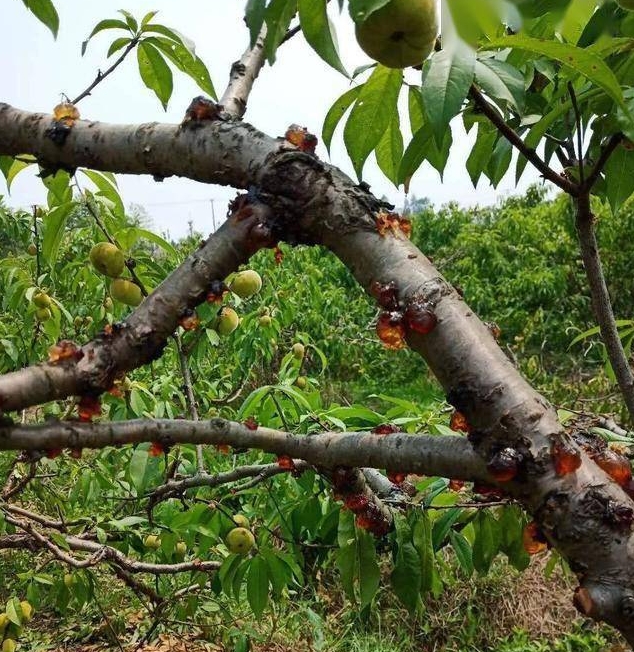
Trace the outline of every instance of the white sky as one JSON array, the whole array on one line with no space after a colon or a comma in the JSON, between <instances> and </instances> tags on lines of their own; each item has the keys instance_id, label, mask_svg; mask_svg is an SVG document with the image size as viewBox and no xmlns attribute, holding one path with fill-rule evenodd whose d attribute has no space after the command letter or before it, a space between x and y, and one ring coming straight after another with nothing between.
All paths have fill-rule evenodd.
<instances>
[{"instance_id":1,"label":"white sky","mask_svg":"<svg viewBox=\"0 0 634 652\"><path fill-rule=\"evenodd\" d=\"M0 48L0 100L26 110L51 111L63 92L74 97L93 80L98 69L107 67L105 53L116 32L108 31L96 36L83 59L80 55L80 45L100 19L114 17L118 8L125 8L139 18L149 11L160 10L155 20L181 31L195 41L198 53L207 65L219 96L225 86L230 65L246 47L249 35L242 21L245 0L83 0L54 0L62 21L57 42L46 28L29 13L20 0L3 0ZM290 123L300 123L320 137L324 117L332 102L347 89L349 81L320 60L299 34L279 50L276 66L264 68L250 98L246 119L271 136L282 135ZM235 190L173 178L157 183L150 177L119 175L119 185L125 204L142 204L151 216L156 229L176 237L185 234L189 219L202 233L211 230L211 199L215 202L216 217L225 216L227 200L235 195ZM134 54L79 105L82 117L113 122L180 121L192 97L201 93L194 83L182 73L174 71L174 92L166 114L154 94L143 86L138 71ZM452 200L466 206L489 204L514 191L514 165L496 191L483 179L475 190L465 169L474 133L467 137L459 121L453 123L454 145L443 180L426 162L413 178L410 189L412 195L429 197L437 206ZM369 61L356 44L352 23L346 13L333 12L342 58L349 71ZM32 171L25 171L18 176L6 201L12 206L25 206L46 201L43 186ZM404 194L384 178L371 156L363 174L377 196L386 195L394 204L403 205ZM331 161L353 176L353 172L343 145L341 127L334 138ZM529 165L522 181L521 190L539 177ZM321 142L317 154L328 157ZM0 179L0 195L7 190Z\"/></svg>"}]
</instances>

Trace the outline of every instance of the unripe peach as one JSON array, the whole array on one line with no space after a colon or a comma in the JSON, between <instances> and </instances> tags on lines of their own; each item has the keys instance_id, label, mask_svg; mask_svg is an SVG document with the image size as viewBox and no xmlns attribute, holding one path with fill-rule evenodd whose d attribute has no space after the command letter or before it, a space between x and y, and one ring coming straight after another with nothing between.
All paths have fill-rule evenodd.
<instances>
[{"instance_id":1,"label":"unripe peach","mask_svg":"<svg viewBox=\"0 0 634 652\"><path fill-rule=\"evenodd\" d=\"M232 333L239 326L239 315L231 308L225 307L221 309L216 328L217 332L222 336L226 336Z\"/></svg>"},{"instance_id":2,"label":"unripe peach","mask_svg":"<svg viewBox=\"0 0 634 652\"><path fill-rule=\"evenodd\" d=\"M119 248L113 244L106 242L102 242L95 245L91 250L89 257L91 262L97 271L112 278L118 278L122 273L125 266L125 262L123 254Z\"/></svg>"},{"instance_id":3,"label":"unripe peach","mask_svg":"<svg viewBox=\"0 0 634 652\"><path fill-rule=\"evenodd\" d=\"M128 306L136 307L142 302L143 298L141 291L138 285L126 279L120 278L115 278L110 285L110 293L114 299Z\"/></svg>"},{"instance_id":4,"label":"unripe peach","mask_svg":"<svg viewBox=\"0 0 634 652\"><path fill-rule=\"evenodd\" d=\"M258 293L262 287L262 280L259 274L253 270L246 270L236 274L233 279L230 285L230 290L242 298L246 299Z\"/></svg>"}]
</instances>

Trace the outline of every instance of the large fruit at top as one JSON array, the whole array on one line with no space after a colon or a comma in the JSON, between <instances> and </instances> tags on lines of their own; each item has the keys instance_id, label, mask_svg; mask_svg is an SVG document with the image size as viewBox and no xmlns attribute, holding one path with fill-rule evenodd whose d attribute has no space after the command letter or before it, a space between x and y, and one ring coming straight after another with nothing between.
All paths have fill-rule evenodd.
<instances>
[{"instance_id":1,"label":"large fruit at top","mask_svg":"<svg viewBox=\"0 0 634 652\"><path fill-rule=\"evenodd\" d=\"M91 262L97 271L112 278L116 278L120 276L124 270L125 264L124 256L121 250L113 244L106 242L102 242L97 244L91 249L89 257Z\"/></svg>"},{"instance_id":2,"label":"large fruit at top","mask_svg":"<svg viewBox=\"0 0 634 652\"><path fill-rule=\"evenodd\" d=\"M230 290L242 298L248 298L258 293L262 287L262 279L256 271L252 270L246 270L236 274L230 284Z\"/></svg>"},{"instance_id":3,"label":"large fruit at top","mask_svg":"<svg viewBox=\"0 0 634 652\"><path fill-rule=\"evenodd\" d=\"M110 293L114 299L126 305L136 307L142 302L143 297L139 286L128 280L120 278L115 278L110 285Z\"/></svg>"},{"instance_id":4,"label":"large fruit at top","mask_svg":"<svg viewBox=\"0 0 634 652\"><path fill-rule=\"evenodd\" d=\"M389 3L372 13L364 22L356 26L357 41L366 54L385 66L392 68L403 68L421 64L433 51L438 30L436 7L436 0L390 0Z\"/></svg>"},{"instance_id":5,"label":"large fruit at top","mask_svg":"<svg viewBox=\"0 0 634 652\"><path fill-rule=\"evenodd\" d=\"M634 0L616 0L618 5L625 9L629 11L634 11Z\"/></svg>"},{"instance_id":6,"label":"large fruit at top","mask_svg":"<svg viewBox=\"0 0 634 652\"><path fill-rule=\"evenodd\" d=\"M231 530L228 534L225 540L227 547L231 553L245 555L250 551L255 543L254 535L247 529L243 527L239 527Z\"/></svg>"}]
</instances>

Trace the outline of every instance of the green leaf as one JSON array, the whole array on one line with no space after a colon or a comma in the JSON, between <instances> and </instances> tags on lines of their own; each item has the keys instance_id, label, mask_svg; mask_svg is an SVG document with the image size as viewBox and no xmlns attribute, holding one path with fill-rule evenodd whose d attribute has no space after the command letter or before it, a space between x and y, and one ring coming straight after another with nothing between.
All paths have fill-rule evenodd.
<instances>
[{"instance_id":1,"label":"green leaf","mask_svg":"<svg viewBox=\"0 0 634 652\"><path fill-rule=\"evenodd\" d=\"M19 599L17 597L13 597L6 602L5 611L10 621L19 627L22 623L22 612Z\"/></svg>"},{"instance_id":2,"label":"green leaf","mask_svg":"<svg viewBox=\"0 0 634 652\"><path fill-rule=\"evenodd\" d=\"M453 23L458 34L467 44L476 45L482 37L495 38L499 33L504 31L500 9L500 3L495 0L479 0L475 2L471 0L448 0L448 5Z\"/></svg>"},{"instance_id":3,"label":"green leaf","mask_svg":"<svg viewBox=\"0 0 634 652\"><path fill-rule=\"evenodd\" d=\"M125 21L131 31L136 32L138 31L138 22L131 13L125 10L121 9L118 11L125 17Z\"/></svg>"},{"instance_id":4,"label":"green leaf","mask_svg":"<svg viewBox=\"0 0 634 652\"><path fill-rule=\"evenodd\" d=\"M355 568L357 559L356 550L356 541L354 544L341 547L336 551L336 565L340 575L341 584L347 597L352 601L356 603L356 597L354 589Z\"/></svg>"},{"instance_id":5,"label":"green leaf","mask_svg":"<svg viewBox=\"0 0 634 652\"><path fill-rule=\"evenodd\" d=\"M435 562L434 550L432 540L432 526L427 512L423 512L420 517L416 522L413 529L413 543L419 555L421 562L421 593L426 593L432 590L434 584Z\"/></svg>"},{"instance_id":6,"label":"green leaf","mask_svg":"<svg viewBox=\"0 0 634 652\"><path fill-rule=\"evenodd\" d=\"M483 122L478 125L478 132L475 144L467 160L466 166L473 184L476 188L482 173L488 164L498 135L496 131Z\"/></svg>"},{"instance_id":7,"label":"green leaf","mask_svg":"<svg viewBox=\"0 0 634 652\"><path fill-rule=\"evenodd\" d=\"M399 186L399 170L401 161L403 154L403 138L401 133L398 112L395 112L388 128L385 132L376 148L376 158L378 166L388 178L393 182L395 186Z\"/></svg>"},{"instance_id":8,"label":"green leaf","mask_svg":"<svg viewBox=\"0 0 634 652\"><path fill-rule=\"evenodd\" d=\"M436 143L440 146L451 120L460 112L474 78L475 70L475 55L473 51L465 47L450 49L446 49L436 53L431 58L428 71L422 86L422 95L427 117L432 126Z\"/></svg>"},{"instance_id":9,"label":"green leaf","mask_svg":"<svg viewBox=\"0 0 634 652\"><path fill-rule=\"evenodd\" d=\"M271 65L275 62L276 52L284 37L289 27L291 21L297 10L297 0L272 0L266 9L265 20L267 27L267 32L265 42L265 54L268 60Z\"/></svg>"},{"instance_id":10,"label":"green leaf","mask_svg":"<svg viewBox=\"0 0 634 652\"><path fill-rule=\"evenodd\" d=\"M198 86L212 98L217 99L217 95L208 70L203 61L197 56L193 56L187 48L181 44L163 37L148 37L144 42L150 42L163 52L176 67L195 81Z\"/></svg>"},{"instance_id":11,"label":"green leaf","mask_svg":"<svg viewBox=\"0 0 634 652\"><path fill-rule=\"evenodd\" d=\"M247 580L247 598L250 606L254 614L257 618L261 617L268 603L269 592L268 591L269 584L268 571L268 565L264 557L258 555L251 560L249 566Z\"/></svg>"},{"instance_id":12,"label":"green leaf","mask_svg":"<svg viewBox=\"0 0 634 652\"><path fill-rule=\"evenodd\" d=\"M116 39L111 43L107 52L107 57L109 57L120 50L125 47L130 43L132 39L128 37L122 37Z\"/></svg>"},{"instance_id":13,"label":"green leaf","mask_svg":"<svg viewBox=\"0 0 634 652\"><path fill-rule=\"evenodd\" d=\"M439 550L443 545L452 527L460 517L463 510L460 508L454 508L444 511L443 513L434 523L432 531L432 536L433 546L435 551Z\"/></svg>"},{"instance_id":14,"label":"green leaf","mask_svg":"<svg viewBox=\"0 0 634 652\"><path fill-rule=\"evenodd\" d=\"M398 176L400 183L404 183L407 192L410 179L422 163L426 160L442 175L446 164L453 139L451 129L447 129L444 135L441 148L438 147L434 138L433 129L431 123L426 123L414 136L405 151L402 158Z\"/></svg>"},{"instance_id":15,"label":"green leaf","mask_svg":"<svg viewBox=\"0 0 634 652\"><path fill-rule=\"evenodd\" d=\"M94 36L103 31L113 29L122 29L126 31L130 31L128 26L124 21L117 19L105 19L97 23L85 41L82 41L81 50L82 57L85 53L89 42Z\"/></svg>"},{"instance_id":16,"label":"green leaf","mask_svg":"<svg viewBox=\"0 0 634 652\"><path fill-rule=\"evenodd\" d=\"M412 542L407 542L399 543L399 547L396 562L390 578L392 586L396 595L410 613L414 613L418 604L419 595L421 586L421 561L418 553Z\"/></svg>"},{"instance_id":17,"label":"green leaf","mask_svg":"<svg viewBox=\"0 0 634 652\"><path fill-rule=\"evenodd\" d=\"M178 251L174 247L174 246L160 236L149 230L137 227L130 227L122 231L117 232L116 236L118 240L121 235L121 239L125 240L130 248L138 239L143 238L148 240L161 248L172 257L177 260L180 258Z\"/></svg>"},{"instance_id":18,"label":"green leaf","mask_svg":"<svg viewBox=\"0 0 634 652\"><path fill-rule=\"evenodd\" d=\"M565 102L559 104L531 128L524 141L528 147L535 149L541 140L553 124L562 116L572 109L572 104L571 99ZM577 100L579 105L601 94L600 89L593 89L579 94ZM517 163L516 176L516 182L519 182L528 161L523 155L519 155Z\"/></svg>"},{"instance_id":19,"label":"green leaf","mask_svg":"<svg viewBox=\"0 0 634 652\"><path fill-rule=\"evenodd\" d=\"M363 85L351 88L347 91L335 101L327 113L322 130L322 139L329 153L331 144L336 128L343 116L359 95Z\"/></svg>"},{"instance_id":20,"label":"green leaf","mask_svg":"<svg viewBox=\"0 0 634 652\"><path fill-rule=\"evenodd\" d=\"M141 22L141 26L142 28L146 26L156 15L159 11L151 11L147 13L146 13Z\"/></svg>"},{"instance_id":21,"label":"green leaf","mask_svg":"<svg viewBox=\"0 0 634 652\"><path fill-rule=\"evenodd\" d=\"M498 38L489 44L485 48L512 48L525 51L555 60L587 78L600 88L628 113L624 100L622 90L617 79L612 71L600 57L587 50L552 40L543 40L520 35Z\"/></svg>"},{"instance_id":22,"label":"green leaf","mask_svg":"<svg viewBox=\"0 0 634 652\"><path fill-rule=\"evenodd\" d=\"M11 186L14 179L20 172L36 162L35 158L29 155L20 156L20 160L7 156L1 156L0 167L6 180L7 185L7 189L10 193Z\"/></svg>"},{"instance_id":23,"label":"green leaf","mask_svg":"<svg viewBox=\"0 0 634 652\"><path fill-rule=\"evenodd\" d=\"M250 47L254 46L264 23L264 20L266 8L266 0L247 0L247 3L245 13L245 21L250 31Z\"/></svg>"},{"instance_id":24,"label":"green leaf","mask_svg":"<svg viewBox=\"0 0 634 652\"><path fill-rule=\"evenodd\" d=\"M113 213L119 217L124 218L125 212L123 201L119 193L116 185L116 181L114 181L104 173L92 170L82 169L81 172L90 179L93 184L97 187L99 191L98 195L106 198L113 204Z\"/></svg>"},{"instance_id":25,"label":"green leaf","mask_svg":"<svg viewBox=\"0 0 634 652\"><path fill-rule=\"evenodd\" d=\"M523 111L525 100L525 92L524 77L514 66L496 59L483 59L475 62L475 76L478 83L489 96L512 104L519 112Z\"/></svg>"},{"instance_id":26,"label":"green leaf","mask_svg":"<svg viewBox=\"0 0 634 652\"><path fill-rule=\"evenodd\" d=\"M56 39L59 29L59 17L52 0L22 0L24 5L45 25L49 28Z\"/></svg>"},{"instance_id":27,"label":"green leaf","mask_svg":"<svg viewBox=\"0 0 634 652\"><path fill-rule=\"evenodd\" d=\"M56 261L60 243L63 236L66 224L69 217L75 204L74 202L69 202L60 205L54 208L45 216L44 221L42 244L42 255L51 267L54 267Z\"/></svg>"},{"instance_id":28,"label":"green leaf","mask_svg":"<svg viewBox=\"0 0 634 652\"><path fill-rule=\"evenodd\" d=\"M402 71L378 65L364 85L356 101L344 130L344 141L358 177L361 178L364 164L370 153L375 149L389 125L397 108L397 102L402 80Z\"/></svg>"},{"instance_id":29,"label":"green leaf","mask_svg":"<svg viewBox=\"0 0 634 652\"><path fill-rule=\"evenodd\" d=\"M301 28L307 41L315 51L324 61L348 78L348 74L340 59L333 28L327 14L327 5L326 0L298 0L298 9Z\"/></svg>"},{"instance_id":30,"label":"green leaf","mask_svg":"<svg viewBox=\"0 0 634 652\"><path fill-rule=\"evenodd\" d=\"M191 57L196 57L195 44L192 40L176 30L160 24L148 24L141 30L145 33L157 33L162 35L171 41L173 41L183 46L187 51Z\"/></svg>"},{"instance_id":31,"label":"green leaf","mask_svg":"<svg viewBox=\"0 0 634 652\"><path fill-rule=\"evenodd\" d=\"M468 541L461 533L451 530L449 533L450 542L455 552L460 565L467 575L470 576L474 571L472 556L472 551Z\"/></svg>"},{"instance_id":32,"label":"green leaf","mask_svg":"<svg viewBox=\"0 0 634 652\"><path fill-rule=\"evenodd\" d=\"M133 452L130 462L129 469L130 480L131 480L137 491L137 495L142 494L145 488L146 482L146 473L148 465L148 452L138 447Z\"/></svg>"},{"instance_id":33,"label":"green leaf","mask_svg":"<svg viewBox=\"0 0 634 652\"><path fill-rule=\"evenodd\" d=\"M568 43L577 44L587 24L597 9L597 0L575 0L569 4L559 29L560 33Z\"/></svg>"},{"instance_id":34,"label":"green leaf","mask_svg":"<svg viewBox=\"0 0 634 652\"><path fill-rule=\"evenodd\" d=\"M628 149L620 144L611 155L604 169L607 189L607 198L614 214L617 214L622 205L627 201L634 191L634 150Z\"/></svg>"},{"instance_id":35,"label":"green leaf","mask_svg":"<svg viewBox=\"0 0 634 652\"><path fill-rule=\"evenodd\" d=\"M143 81L148 88L154 91L166 111L168 102L171 96L173 88L173 83L172 72L161 55L155 47L143 40L139 45L137 49L137 55L140 75Z\"/></svg>"},{"instance_id":36,"label":"green leaf","mask_svg":"<svg viewBox=\"0 0 634 652\"><path fill-rule=\"evenodd\" d=\"M378 563L376 557L374 538L364 530L357 530L357 539L359 574L359 596L362 609L370 604L379 587L380 581L380 572Z\"/></svg>"},{"instance_id":37,"label":"green leaf","mask_svg":"<svg viewBox=\"0 0 634 652\"><path fill-rule=\"evenodd\" d=\"M362 23L375 11L386 5L391 0L349 0L349 12L352 19L357 23Z\"/></svg>"},{"instance_id":38,"label":"green leaf","mask_svg":"<svg viewBox=\"0 0 634 652\"><path fill-rule=\"evenodd\" d=\"M425 120L425 113L422 95L420 88L413 86L409 86L408 91L408 112L410 123L411 132L414 134L422 128Z\"/></svg>"},{"instance_id":39,"label":"green leaf","mask_svg":"<svg viewBox=\"0 0 634 652\"><path fill-rule=\"evenodd\" d=\"M476 530L476 535L472 551L474 568L480 573L483 574L487 573L494 558L498 551L500 543L500 538L499 525L496 519L490 513L485 510L481 510L473 523Z\"/></svg>"},{"instance_id":40,"label":"green leaf","mask_svg":"<svg viewBox=\"0 0 634 652\"><path fill-rule=\"evenodd\" d=\"M504 138L499 138L491 155L489 163L485 170L486 174L494 188L498 186L508 169L512 159L512 144Z\"/></svg>"}]
</instances>

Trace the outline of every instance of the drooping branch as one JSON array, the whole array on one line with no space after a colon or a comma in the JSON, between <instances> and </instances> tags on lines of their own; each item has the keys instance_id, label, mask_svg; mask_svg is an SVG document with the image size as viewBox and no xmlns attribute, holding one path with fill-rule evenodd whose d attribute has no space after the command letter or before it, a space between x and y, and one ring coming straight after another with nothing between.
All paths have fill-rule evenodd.
<instances>
[{"instance_id":1,"label":"drooping branch","mask_svg":"<svg viewBox=\"0 0 634 652\"><path fill-rule=\"evenodd\" d=\"M20 543L25 548L32 550L43 549L49 550L56 558L74 568L88 567L103 561L110 563L130 573L145 573L157 575L165 575L189 572L211 572L219 569L222 563L218 561L205 561L198 559L171 564L156 563L139 561L128 557L114 547L74 536L64 536L65 544L71 551L89 553L90 557L78 559L63 550L50 539L36 530L26 522L7 516L7 522L26 532L25 537L14 536L0 537L0 549L7 548L16 549Z\"/></svg>"},{"instance_id":2,"label":"drooping branch","mask_svg":"<svg viewBox=\"0 0 634 652\"><path fill-rule=\"evenodd\" d=\"M151 505L169 498L181 496L187 491L194 488L204 487L213 488L248 478L254 480L253 485L280 474L289 472L276 464L266 464L242 466L227 472L214 474L206 473L198 473L190 477L173 479L154 489L149 497ZM299 473L310 467L302 460L294 460L295 468Z\"/></svg>"}]
</instances>

